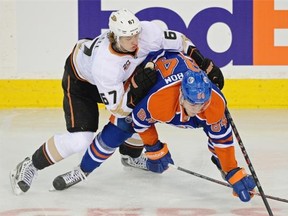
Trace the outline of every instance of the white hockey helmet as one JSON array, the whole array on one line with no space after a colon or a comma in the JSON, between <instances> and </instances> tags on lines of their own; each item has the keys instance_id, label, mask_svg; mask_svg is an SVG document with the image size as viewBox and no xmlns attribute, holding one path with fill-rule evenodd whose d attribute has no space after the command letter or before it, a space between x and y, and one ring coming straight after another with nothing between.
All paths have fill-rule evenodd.
<instances>
[{"instance_id":1,"label":"white hockey helmet","mask_svg":"<svg viewBox=\"0 0 288 216\"><path fill-rule=\"evenodd\" d=\"M115 12L112 12L109 18L109 27L110 31L114 33L117 38L121 37L122 36L132 36L137 34L140 33L141 29L140 21L139 20L132 12L127 9L121 9Z\"/></svg>"}]
</instances>

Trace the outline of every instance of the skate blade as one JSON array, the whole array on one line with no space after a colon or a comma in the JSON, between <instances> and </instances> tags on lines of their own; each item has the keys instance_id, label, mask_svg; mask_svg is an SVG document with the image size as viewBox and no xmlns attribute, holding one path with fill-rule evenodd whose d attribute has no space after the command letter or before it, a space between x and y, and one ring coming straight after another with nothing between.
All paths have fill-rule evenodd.
<instances>
[{"instance_id":1,"label":"skate blade","mask_svg":"<svg viewBox=\"0 0 288 216\"><path fill-rule=\"evenodd\" d=\"M16 170L11 170L9 174L10 179L10 183L11 187L13 193L18 196L19 195L23 193L24 193L20 188L16 182L15 178L16 172Z\"/></svg>"},{"instance_id":2,"label":"skate blade","mask_svg":"<svg viewBox=\"0 0 288 216\"><path fill-rule=\"evenodd\" d=\"M50 187L49 192L53 192L58 191L53 187L55 186L51 186L51 189Z\"/></svg>"}]
</instances>

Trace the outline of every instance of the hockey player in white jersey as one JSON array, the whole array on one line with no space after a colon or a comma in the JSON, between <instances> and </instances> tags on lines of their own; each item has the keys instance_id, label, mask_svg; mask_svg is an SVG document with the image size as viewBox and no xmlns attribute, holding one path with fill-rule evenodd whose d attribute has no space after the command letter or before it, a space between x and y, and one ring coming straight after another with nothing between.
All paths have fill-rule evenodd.
<instances>
[{"instance_id":1,"label":"hockey player in white jersey","mask_svg":"<svg viewBox=\"0 0 288 216\"><path fill-rule=\"evenodd\" d=\"M67 132L62 134L57 134L53 136L46 141L34 152L31 158L27 157L12 170L10 174L11 185L15 194L21 194L26 192L30 189L32 182L38 171L56 163L73 154L86 150L93 140L98 127L99 116L99 112L97 103L104 103L107 109L116 117L125 117L131 112L133 108L153 85L156 81L156 76L153 67L146 67L140 64L150 52L166 49L185 52L193 58L201 68L207 72L210 79L214 81L221 89L224 84L224 79L221 71L210 59L204 58L201 54L185 36L179 32L170 30L165 31L156 24L152 22L144 21L140 22L136 16L127 9L123 9L111 13L109 20L109 30L100 35L92 40L84 39L77 42L66 61L62 84L64 95L63 106L65 117ZM75 174L72 179L72 183L82 178L86 178L86 174L82 172L80 168L75 170ZM139 143L139 148L137 152L132 151L131 155L125 157L141 158L142 143ZM119 149L122 154L129 154L130 150L123 145L124 147ZM131 141L137 146L135 139ZM129 80L132 77L131 86ZM129 87L128 91L124 90Z\"/></svg>"}]
</instances>

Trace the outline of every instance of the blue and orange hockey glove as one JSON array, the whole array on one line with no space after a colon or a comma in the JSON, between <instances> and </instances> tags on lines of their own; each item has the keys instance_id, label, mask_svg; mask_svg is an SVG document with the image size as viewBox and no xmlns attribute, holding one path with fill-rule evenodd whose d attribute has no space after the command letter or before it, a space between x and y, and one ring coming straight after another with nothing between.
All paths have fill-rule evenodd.
<instances>
[{"instance_id":1,"label":"blue and orange hockey glove","mask_svg":"<svg viewBox=\"0 0 288 216\"><path fill-rule=\"evenodd\" d=\"M147 160L147 166L148 170L154 172L158 173L162 173L167 169L169 164L174 164L173 159L172 161L171 155L168 149L167 144L163 144L162 142L158 141L152 146L145 145L146 152L145 153L148 159Z\"/></svg>"},{"instance_id":2,"label":"blue and orange hockey glove","mask_svg":"<svg viewBox=\"0 0 288 216\"><path fill-rule=\"evenodd\" d=\"M252 192L256 185L252 176L251 175L247 175L244 168L239 168L239 167L234 169L229 172L228 173L225 178L231 185L233 189L233 193L234 195L239 197L241 201L246 202L250 201L250 200L253 196L254 195L250 193L251 190Z\"/></svg>"}]
</instances>

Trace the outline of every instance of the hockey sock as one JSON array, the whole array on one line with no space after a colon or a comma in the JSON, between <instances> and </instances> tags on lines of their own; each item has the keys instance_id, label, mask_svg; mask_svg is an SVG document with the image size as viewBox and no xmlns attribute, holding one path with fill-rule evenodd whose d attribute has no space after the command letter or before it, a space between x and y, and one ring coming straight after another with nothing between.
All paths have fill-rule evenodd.
<instances>
[{"instance_id":1,"label":"hockey sock","mask_svg":"<svg viewBox=\"0 0 288 216\"><path fill-rule=\"evenodd\" d=\"M44 144L40 146L40 148L36 150L34 154L32 156L32 162L35 167L39 170L43 169L55 163L49 158L45 147L46 143L44 143Z\"/></svg>"},{"instance_id":2,"label":"hockey sock","mask_svg":"<svg viewBox=\"0 0 288 216\"><path fill-rule=\"evenodd\" d=\"M124 131L120 129L116 126L111 123L108 123L103 129L95 138L85 153L82 159L80 166L83 172L91 172L98 167L108 158L113 154L116 149L120 145L128 138L133 134Z\"/></svg>"}]
</instances>

